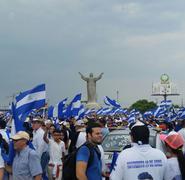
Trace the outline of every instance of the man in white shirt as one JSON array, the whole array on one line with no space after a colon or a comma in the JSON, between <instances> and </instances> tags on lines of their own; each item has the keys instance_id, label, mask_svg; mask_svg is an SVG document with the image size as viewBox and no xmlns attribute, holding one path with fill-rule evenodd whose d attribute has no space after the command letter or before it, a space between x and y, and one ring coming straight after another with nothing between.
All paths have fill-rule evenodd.
<instances>
[{"instance_id":1,"label":"man in white shirt","mask_svg":"<svg viewBox=\"0 0 185 180\"><path fill-rule=\"evenodd\" d=\"M76 146L77 149L79 147L86 142L86 132L85 127L86 129L85 124L83 120L78 120L77 122L76 120L75 126L76 132L79 133L77 139L75 147Z\"/></svg>"},{"instance_id":2,"label":"man in white shirt","mask_svg":"<svg viewBox=\"0 0 185 180\"><path fill-rule=\"evenodd\" d=\"M153 178L153 180L163 180L166 166L166 162L167 160L164 153L157 149L152 148L149 144L149 130L147 126L140 122L136 122L131 128L131 138L133 142L133 147L124 150L120 153L116 162L116 164L110 176L110 180L134 180L141 179L141 177L145 178L146 179Z\"/></svg>"},{"instance_id":3,"label":"man in white shirt","mask_svg":"<svg viewBox=\"0 0 185 180\"><path fill-rule=\"evenodd\" d=\"M48 158L48 146L43 139L44 135L44 129L43 131L42 126L43 120L39 118L34 118L32 121L33 137L32 143L35 149L35 150L38 154L41 161L41 165L42 167L43 173L45 173L47 164L48 164L49 159Z\"/></svg>"}]
</instances>

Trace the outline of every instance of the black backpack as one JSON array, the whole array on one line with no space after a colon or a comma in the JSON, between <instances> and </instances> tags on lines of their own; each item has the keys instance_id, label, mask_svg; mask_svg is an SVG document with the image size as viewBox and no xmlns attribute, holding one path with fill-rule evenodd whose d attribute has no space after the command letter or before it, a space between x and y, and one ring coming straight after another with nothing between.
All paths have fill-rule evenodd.
<instances>
[{"instance_id":1,"label":"black backpack","mask_svg":"<svg viewBox=\"0 0 185 180\"><path fill-rule=\"evenodd\" d=\"M89 148L90 154L87 166L87 168L90 166L93 161L94 155L94 150L93 152L94 147L90 144L86 142L87 143L85 143L81 146L68 155L65 159L63 165L62 180L77 180L76 175L76 156L78 151L81 147L85 145L86 146Z\"/></svg>"}]
</instances>

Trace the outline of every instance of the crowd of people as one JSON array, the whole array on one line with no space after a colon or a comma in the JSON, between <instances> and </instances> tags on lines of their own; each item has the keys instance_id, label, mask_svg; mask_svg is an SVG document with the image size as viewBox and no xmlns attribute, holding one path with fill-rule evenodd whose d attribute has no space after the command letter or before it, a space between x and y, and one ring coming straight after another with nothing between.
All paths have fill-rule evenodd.
<instances>
[{"instance_id":1,"label":"crowd of people","mask_svg":"<svg viewBox=\"0 0 185 180\"><path fill-rule=\"evenodd\" d=\"M0 179L27 180L35 179L36 180L44 179L55 180L70 180L65 178L64 172L65 161L72 153L76 152L75 169L75 178L79 180L100 180L104 179L119 180L166 180L185 180L185 119L178 122L166 123L152 119L147 120L139 119L130 124L122 119L117 117L103 116L98 116L95 114L90 117L76 121L73 117L67 121L60 121L56 125L52 120L40 117L29 117L24 123L24 131L19 131L13 135L9 134L7 122L1 116L0 123ZM101 144L104 137L108 135L111 130L122 127L126 127L130 129L130 134L132 142L130 147L123 150L118 157L111 173L107 174L104 157L104 152ZM161 142L166 147L162 149L152 148L149 144L149 128L153 127L157 131ZM8 162L13 154L12 163Z\"/></svg>"}]
</instances>

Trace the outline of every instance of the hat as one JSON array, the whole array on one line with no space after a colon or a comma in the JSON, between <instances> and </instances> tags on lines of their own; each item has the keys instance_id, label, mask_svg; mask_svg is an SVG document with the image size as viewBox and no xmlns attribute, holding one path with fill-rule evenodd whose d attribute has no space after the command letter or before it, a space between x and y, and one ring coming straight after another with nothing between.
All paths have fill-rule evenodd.
<instances>
[{"instance_id":1,"label":"hat","mask_svg":"<svg viewBox=\"0 0 185 180\"><path fill-rule=\"evenodd\" d=\"M15 135L11 137L11 139L16 140L24 139L29 140L30 138L28 133L24 131L19 131L19 132L15 134Z\"/></svg>"},{"instance_id":2,"label":"hat","mask_svg":"<svg viewBox=\"0 0 185 180\"><path fill-rule=\"evenodd\" d=\"M52 121L49 119L48 119L44 122L46 126L46 124L52 124Z\"/></svg>"},{"instance_id":3,"label":"hat","mask_svg":"<svg viewBox=\"0 0 185 180\"><path fill-rule=\"evenodd\" d=\"M134 142L138 143L139 144L148 144L149 142L149 137L150 133L148 128L145 124L140 121L138 121L130 127L131 131L131 134L133 138Z\"/></svg>"},{"instance_id":4,"label":"hat","mask_svg":"<svg viewBox=\"0 0 185 180\"><path fill-rule=\"evenodd\" d=\"M130 129L132 129L137 126L142 126L146 125L142 122L138 120L135 122L130 124Z\"/></svg>"},{"instance_id":5,"label":"hat","mask_svg":"<svg viewBox=\"0 0 185 180\"><path fill-rule=\"evenodd\" d=\"M173 149L177 149L181 147L182 145L183 147L184 141L183 137L178 133L176 132L171 132L164 138L164 142L168 144L167 145L171 147Z\"/></svg>"},{"instance_id":6,"label":"hat","mask_svg":"<svg viewBox=\"0 0 185 180\"><path fill-rule=\"evenodd\" d=\"M77 122L76 120L75 126L83 126L85 124L83 120L78 120Z\"/></svg>"},{"instance_id":7,"label":"hat","mask_svg":"<svg viewBox=\"0 0 185 180\"><path fill-rule=\"evenodd\" d=\"M65 121L60 121L59 124L61 125L68 126L69 124L69 122Z\"/></svg>"},{"instance_id":8,"label":"hat","mask_svg":"<svg viewBox=\"0 0 185 180\"><path fill-rule=\"evenodd\" d=\"M89 122L88 121L88 119L84 118L83 121L85 123Z\"/></svg>"},{"instance_id":9,"label":"hat","mask_svg":"<svg viewBox=\"0 0 185 180\"><path fill-rule=\"evenodd\" d=\"M33 117L32 122L43 122L43 119L39 118L34 118Z\"/></svg>"},{"instance_id":10,"label":"hat","mask_svg":"<svg viewBox=\"0 0 185 180\"><path fill-rule=\"evenodd\" d=\"M164 141L167 136L167 134L163 134L163 133L159 135L160 140Z\"/></svg>"}]
</instances>

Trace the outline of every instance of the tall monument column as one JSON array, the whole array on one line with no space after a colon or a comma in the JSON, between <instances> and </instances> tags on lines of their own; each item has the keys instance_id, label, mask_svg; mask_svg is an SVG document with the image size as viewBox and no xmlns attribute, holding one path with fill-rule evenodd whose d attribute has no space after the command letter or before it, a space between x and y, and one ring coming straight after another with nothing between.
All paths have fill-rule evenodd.
<instances>
[{"instance_id":1,"label":"tall monument column","mask_svg":"<svg viewBox=\"0 0 185 180\"><path fill-rule=\"evenodd\" d=\"M96 82L102 78L103 73L101 73L98 77L94 77L93 74L94 73L90 73L89 77L86 77L79 72L79 73L81 77L81 79L82 79L87 82L87 108L98 108L96 109L100 108L100 106L97 102L96 86Z\"/></svg>"}]
</instances>

